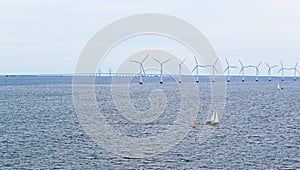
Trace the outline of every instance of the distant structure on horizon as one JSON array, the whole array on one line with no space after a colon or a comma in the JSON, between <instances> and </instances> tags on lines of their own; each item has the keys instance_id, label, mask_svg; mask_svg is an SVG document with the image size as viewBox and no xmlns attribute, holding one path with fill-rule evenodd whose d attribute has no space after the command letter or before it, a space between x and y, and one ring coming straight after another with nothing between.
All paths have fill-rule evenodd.
<instances>
[{"instance_id":1,"label":"distant structure on horizon","mask_svg":"<svg viewBox=\"0 0 300 170\"><path fill-rule=\"evenodd\" d=\"M59 74L47 74L25 75L0 75L0 77L4 77L27 76L83 76L95 76L99 77L106 76L112 77L113 76L128 76L133 77L137 75L137 73L114 73L110 67L108 72L103 72L102 68L98 68L96 73L81 73ZM196 83L199 83L199 68L212 68L212 82L215 82L215 73L219 73L216 67L216 65L219 60L217 59L213 64L207 65L201 65L194 55L195 66L192 70L192 73L196 71L195 75L182 75L182 68L183 64L187 59L189 57L186 57L177 64L179 66L178 77L178 83L182 83L182 76L194 76ZM171 60L171 57L162 62L155 58L152 59L158 63L159 63L160 67L160 74L146 74L145 70L144 63L151 54L146 55L141 61L131 60L129 61L134 63L139 64L139 71L138 75L140 79L138 84L143 84L143 77L160 77L160 84L163 84L163 77L172 75L163 74L163 65ZM262 61L257 64L259 65L244 65L241 60L237 60L240 64L240 69L239 74L242 78L242 82L246 81L245 80L245 68L255 68L255 81L258 81L259 75L260 73L259 68L262 63ZM297 73L299 73L298 66L298 61L294 66L289 68L284 66L283 62L280 60L280 68L277 72L281 74L281 81L285 81L285 71L293 71L293 80L296 81L297 79ZM227 72L227 82L231 82L231 74L230 70L239 67L228 64L229 63L226 57L225 61L227 65L223 73ZM276 68L279 65L271 65L266 62L264 62L268 70L267 71L268 80L272 82L272 77L279 77L277 76L272 76L272 69ZM205 76L210 76L208 75L202 75Z\"/></svg>"}]
</instances>

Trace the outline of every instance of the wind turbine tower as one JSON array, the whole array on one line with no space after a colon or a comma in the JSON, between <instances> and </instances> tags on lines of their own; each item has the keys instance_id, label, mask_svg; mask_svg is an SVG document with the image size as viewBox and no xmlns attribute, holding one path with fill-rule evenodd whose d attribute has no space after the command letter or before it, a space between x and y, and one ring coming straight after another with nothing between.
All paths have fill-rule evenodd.
<instances>
[{"instance_id":1,"label":"wind turbine tower","mask_svg":"<svg viewBox=\"0 0 300 170\"><path fill-rule=\"evenodd\" d=\"M271 69L277 67L277 65L270 66L270 65L265 62L265 63L268 68L268 72L267 72L269 76L269 81L273 81L270 79L272 78L271 73Z\"/></svg>"},{"instance_id":2,"label":"wind turbine tower","mask_svg":"<svg viewBox=\"0 0 300 170\"><path fill-rule=\"evenodd\" d=\"M224 72L228 71L227 72L228 74L227 78L227 82L230 82L230 68L238 68L235 66L231 66L226 58L225 58L227 65L227 66Z\"/></svg>"},{"instance_id":3,"label":"wind turbine tower","mask_svg":"<svg viewBox=\"0 0 300 170\"><path fill-rule=\"evenodd\" d=\"M242 62L239 60L240 66L241 64L241 69L239 73L240 75L242 72L242 82L244 82L245 81L244 76L245 68L248 68L248 66L244 66Z\"/></svg>"},{"instance_id":4,"label":"wind turbine tower","mask_svg":"<svg viewBox=\"0 0 300 170\"><path fill-rule=\"evenodd\" d=\"M132 62L136 63L140 65L140 74L139 72L140 76L140 79L139 84L140 84L144 83L142 81L143 73L145 76L145 71L143 66L143 62L145 62L145 61L149 56L151 54L149 54L141 61L129 60Z\"/></svg>"},{"instance_id":5,"label":"wind turbine tower","mask_svg":"<svg viewBox=\"0 0 300 170\"><path fill-rule=\"evenodd\" d=\"M170 61L171 58L168 59L163 62L161 62L158 60L154 58L153 59L160 64L160 84L163 84L162 78L163 74L163 64L168 63L166 62Z\"/></svg>"},{"instance_id":6,"label":"wind turbine tower","mask_svg":"<svg viewBox=\"0 0 300 170\"><path fill-rule=\"evenodd\" d=\"M295 67L291 68L291 70L294 70L294 81L296 81L296 79L297 75L296 75L298 71L299 74L299 70L297 69L298 63L297 61Z\"/></svg>"},{"instance_id":7,"label":"wind turbine tower","mask_svg":"<svg viewBox=\"0 0 300 170\"><path fill-rule=\"evenodd\" d=\"M182 69L182 65L185 61L187 58L187 57L178 64L179 68L179 81L177 82L181 83L182 81L181 73Z\"/></svg>"},{"instance_id":8,"label":"wind turbine tower","mask_svg":"<svg viewBox=\"0 0 300 170\"><path fill-rule=\"evenodd\" d=\"M213 65L207 65L207 67L212 67L213 75L212 82L215 82L215 72L218 73L218 72L215 66L216 66L216 65L218 61L218 58Z\"/></svg>"},{"instance_id":9,"label":"wind turbine tower","mask_svg":"<svg viewBox=\"0 0 300 170\"><path fill-rule=\"evenodd\" d=\"M282 81L284 81L284 70L288 70L289 69L285 68L282 61L280 61L281 63L281 69L277 72L281 72L282 74Z\"/></svg>"},{"instance_id":10,"label":"wind turbine tower","mask_svg":"<svg viewBox=\"0 0 300 170\"><path fill-rule=\"evenodd\" d=\"M199 81L199 75L198 77L199 73L199 67L201 67L205 68L205 66L203 65L199 65L198 63L198 59L197 61L196 56L194 56L194 57L196 64L196 65L192 71L193 73L196 69L196 83L200 82Z\"/></svg>"},{"instance_id":11,"label":"wind turbine tower","mask_svg":"<svg viewBox=\"0 0 300 170\"><path fill-rule=\"evenodd\" d=\"M261 61L257 66L253 66L251 65L247 67L251 67L256 69L256 81L258 81L259 67L262 63Z\"/></svg>"}]
</instances>

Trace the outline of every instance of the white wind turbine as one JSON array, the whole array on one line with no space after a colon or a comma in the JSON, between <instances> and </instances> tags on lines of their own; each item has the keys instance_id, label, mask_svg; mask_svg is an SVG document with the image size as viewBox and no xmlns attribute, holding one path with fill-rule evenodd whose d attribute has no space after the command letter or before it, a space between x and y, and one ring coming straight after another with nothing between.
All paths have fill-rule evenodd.
<instances>
[{"instance_id":1,"label":"white wind turbine","mask_svg":"<svg viewBox=\"0 0 300 170\"><path fill-rule=\"evenodd\" d=\"M294 81L296 81L296 79L297 75L296 75L298 71L299 74L299 70L297 69L298 63L297 61L295 67L291 68L290 69L290 70L294 70Z\"/></svg>"},{"instance_id":2,"label":"white wind turbine","mask_svg":"<svg viewBox=\"0 0 300 170\"><path fill-rule=\"evenodd\" d=\"M145 76L145 71L143 66L143 62L148 58L150 54L149 54L140 62L141 61L129 60L132 62L136 63L140 65L140 79L139 84L142 84L142 80L143 74L143 72Z\"/></svg>"},{"instance_id":3,"label":"white wind turbine","mask_svg":"<svg viewBox=\"0 0 300 170\"><path fill-rule=\"evenodd\" d=\"M216 66L216 65L218 61L218 57L213 65L205 65L208 67L212 67L213 75L212 82L215 82L215 72L218 73L218 72L215 66Z\"/></svg>"},{"instance_id":4,"label":"white wind turbine","mask_svg":"<svg viewBox=\"0 0 300 170\"><path fill-rule=\"evenodd\" d=\"M254 66L250 65L247 67L251 67L256 69L256 81L258 81L259 67L262 63L261 61L257 66Z\"/></svg>"},{"instance_id":5,"label":"white wind turbine","mask_svg":"<svg viewBox=\"0 0 300 170\"><path fill-rule=\"evenodd\" d=\"M242 72L242 81L243 83L245 79L244 78L244 74L245 70L244 72L245 68L248 68L248 66L244 66L242 62L239 60L240 66L241 64L241 69L239 73L240 75Z\"/></svg>"},{"instance_id":6,"label":"white wind turbine","mask_svg":"<svg viewBox=\"0 0 300 170\"><path fill-rule=\"evenodd\" d=\"M285 68L282 61L280 61L281 63L281 68L278 72L278 73L281 72L282 74L282 81L284 81L284 70L288 70L289 69Z\"/></svg>"},{"instance_id":7,"label":"white wind turbine","mask_svg":"<svg viewBox=\"0 0 300 170\"><path fill-rule=\"evenodd\" d=\"M170 61L171 58L168 59L163 62L161 62L158 60L154 58L153 59L160 64L160 84L163 84L162 78L163 74L163 64L168 63L166 62Z\"/></svg>"},{"instance_id":8,"label":"white wind turbine","mask_svg":"<svg viewBox=\"0 0 300 170\"><path fill-rule=\"evenodd\" d=\"M226 69L223 71L226 72L227 71L228 72L227 81L228 82L230 82L230 68L238 68L235 66L231 66L226 58L225 58L227 65Z\"/></svg>"},{"instance_id":9,"label":"white wind turbine","mask_svg":"<svg viewBox=\"0 0 300 170\"><path fill-rule=\"evenodd\" d=\"M177 82L181 83L182 81L181 77L182 65L185 61L187 58L187 57L178 64L179 68L179 81Z\"/></svg>"},{"instance_id":10,"label":"white wind turbine","mask_svg":"<svg viewBox=\"0 0 300 170\"><path fill-rule=\"evenodd\" d=\"M269 76L269 80L270 82L272 77L271 74L271 69L277 67L277 65L270 66L270 65L265 62L265 63L268 68L268 72L267 72Z\"/></svg>"},{"instance_id":11,"label":"white wind turbine","mask_svg":"<svg viewBox=\"0 0 300 170\"><path fill-rule=\"evenodd\" d=\"M199 75L198 77L199 73L199 67L201 67L205 68L205 66L203 65L199 65L197 60L195 55L194 57L196 64L196 65L192 71L193 73L195 69L196 71L196 83L200 82L199 81Z\"/></svg>"}]
</instances>

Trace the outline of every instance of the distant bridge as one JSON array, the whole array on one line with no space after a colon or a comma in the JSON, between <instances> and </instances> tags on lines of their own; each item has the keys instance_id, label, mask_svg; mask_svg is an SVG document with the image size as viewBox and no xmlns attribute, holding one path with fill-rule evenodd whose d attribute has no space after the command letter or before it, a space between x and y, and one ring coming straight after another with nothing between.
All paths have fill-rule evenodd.
<instances>
[{"instance_id":1,"label":"distant bridge","mask_svg":"<svg viewBox=\"0 0 300 170\"><path fill-rule=\"evenodd\" d=\"M137 74L133 73L69 73L65 74L41 74L36 76L62 76L66 77L81 76L88 76L99 77L103 76L108 77L129 77L140 76L140 75L138 72ZM160 75L161 74L143 74L143 77L159 77ZM163 76L164 77L168 77L172 75L166 74L161 75Z\"/></svg>"}]
</instances>

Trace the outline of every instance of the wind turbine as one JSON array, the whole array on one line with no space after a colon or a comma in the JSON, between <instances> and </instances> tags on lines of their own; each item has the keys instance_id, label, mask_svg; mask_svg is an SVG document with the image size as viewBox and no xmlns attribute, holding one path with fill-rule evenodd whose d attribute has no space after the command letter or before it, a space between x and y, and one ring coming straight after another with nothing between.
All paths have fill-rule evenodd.
<instances>
[{"instance_id":1,"label":"wind turbine","mask_svg":"<svg viewBox=\"0 0 300 170\"><path fill-rule=\"evenodd\" d=\"M270 65L265 62L265 63L268 68L269 81L271 81L271 69L277 67L277 65L270 66Z\"/></svg>"},{"instance_id":2,"label":"wind turbine","mask_svg":"<svg viewBox=\"0 0 300 170\"><path fill-rule=\"evenodd\" d=\"M215 72L218 73L218 72L215 66L216 66L216 65L218 61L218 57L217 59L213 65L205 65L208 67L212 67L213 75L212 83L213 82L215 82Z\"/></svg>"},{"instance_id":3,"label":"wind turbine","mask_svg":"<svg viewBox=\"0 0 300 170\"><path fill-rule=\"evenodd\" d=\"M227 65L226 69L223 71L226 72L227 71L228 72L227 81L228 82L230 82L230 68L238 68L235 66L231 66L226 58L225 58Z\"/></svg>"},{"instance_id":4,"label":"wind turbine","mask_svg":"<svg viewBox=\"0 0 300 170\"><path fill-rule=\"evenodd\" d=\"M162 76L163 72L163 64L167 63L171 58L168 59L163 62L161 62L158 60L154 58L153 59L160 64L160 84L163 84L162 78L163 74Z\"/></svg>"},{"instance_id":5,"label":"wind turbine","mask_svg":"<svg viewBox=\"0 0 300 170\"><path fill-rule=\"evenodd\" d=\"M193 73L195 69L196 71L196 82L197 84L199 82L199 78L198 74L199 70L198 71L199 67L201 67L205 68L205 66L203 65L199 65L197 60L195 55L194 57L196 64L196 65L192 71Z\"/></svg>"},{"instance_id":6,"label":"wind turbine","mask_svg":"<svg viewBox=\"0 0 300 170\"><path fill-rule=\"evenodd\" d=\"M294 68L290 68L290 70L294 70L294 81L296 81L296 77L297 71L299 74L299 70L297 68L298 62L296 62L296 64Z\"/></svg>"},{"instance_id":7,"label":"wind turbine","mask_svg":"<svg viewBox=\"0 0 300 170\"><path fill-rule=\"evenodd\" d=\"M281 69L277 72L281 72L282 74L282 81L284 81L284 70L288 70L289 69L285 68L282 61L280 61L281 63Z\"/></svg>"},{"instance_id":8,"label":"wind turbine","mask_svg":"<svg viewBox=\"0 0 300 170\"><path fill-rule=\"evenodd\" d=\"M182 65L185 61L187 58L187 57L178 64L179 68L179 83L183 82L182 81L181 76Z\"/></svg>"},{"instance_id":9,"label":"wind turbine","mask_svg":"<svg viewBox=\"0 0 300 170\"><path fill-rule=\"evenodd\" d=\"M243 83L245 79L244 78L244 72L245 68L249 67L248 66L244 66L242 62L239 60L240 66L241 64L241 69L239 73L240 75L242 72L242 81Z\"/></svg>"},{"instance_id":10,"label":"wind turbine","mask_svg":"<svg viewBox=\"0 0 300 170\"><path fill-rule=\"evenodd\" d=\"M143 66L143 62L148 58L150 54L148 54L141 62L133 60L129 60L132 62L136 63L140 65L140 79L139 84L142 84L142 78L143 74L142 74L143 72L145 76L145 71Z\"/></svg>"},{"instance_id":11,"label":"wind turbine","mask_svg":"<svg viewBox=\"0 0 300 170\"><path fill-rule=\"evenodd\" d=\"M256 81L258 81L259 67L262 63L261 61L257 66L253 66L251 65L247 67L251 67L256 69Z\"/></svg>"}]
</instances>

